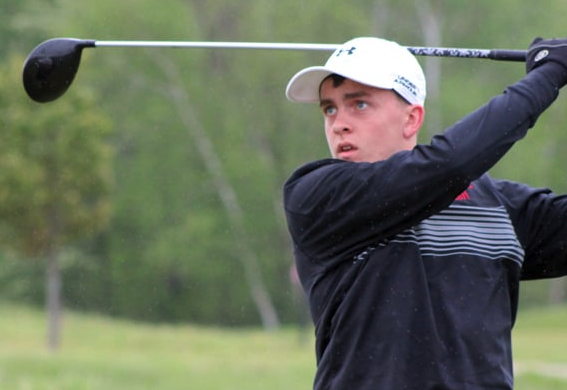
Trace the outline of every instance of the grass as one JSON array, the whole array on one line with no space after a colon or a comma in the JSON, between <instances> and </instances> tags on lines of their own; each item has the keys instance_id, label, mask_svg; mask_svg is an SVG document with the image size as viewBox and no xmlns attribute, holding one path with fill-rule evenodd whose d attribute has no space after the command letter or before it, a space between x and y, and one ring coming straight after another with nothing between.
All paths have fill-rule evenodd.
<instances>
[{"instance_id":1,"label":"grass","mask_svg":"<svg viewBox=\"0 0 567 390\"><path fill-rule=\"evenodd\" d=\"M203 390L310 389L315 368L312 335L303 341L297 329L285 329L270 333L257 329L234 330L185 325L181 326L147 325L78 314L66 314L63 321L62 346L56 354L48 352L45 341L45 317L42 312L0 302L0 336L0 389L19 390L173 390L198 389ZM516 390L529 390L567 389L567 343L567 307L521 312L515 332L514 346L518 370Z\"/></svg>"},{"instance_id":2,"label":"grass","mask_svg":"<svg viewBox=\"0 0 567 390\"><path fill-rule=\"evenodd\" d=\"M514 345L514 352L516 367L516 390L554 390L567 389L567 306L563 306L520 312L513 335Z\"/></svg>"},{"instance_id":3,"label":"grass","mask_svg":"<svg viewBox=\"0 0 567 390\"><path fill-rule=\"evenodd\" d=\"M233 330L188 326L167 326L145 325L96 317L73 314L65 315L63 322L63 341L58 353L48 353L45 341L45 319L41 312L0 303L0 334L3 340L0 344L0 389L21 390L143 390L148 389L173 390L193 388L206 390L271 389L292 389L309 388L314 367L311 342L300 343L297 331L290 329L269 333L257 329L245 330Z\"/></svg>"}]
</instances>

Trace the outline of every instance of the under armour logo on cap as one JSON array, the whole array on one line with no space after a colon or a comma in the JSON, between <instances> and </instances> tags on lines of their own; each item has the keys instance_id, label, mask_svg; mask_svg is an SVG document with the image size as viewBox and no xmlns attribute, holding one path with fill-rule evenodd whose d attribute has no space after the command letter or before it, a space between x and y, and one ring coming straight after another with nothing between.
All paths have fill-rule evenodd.
<instances>
[{"instance_id":1,"label":"under armour logo on cap","mask_svg":"<svg viewBox=\"0 0 567 390\"><path fill-rule=\"evenodd\" d=\"M337 52L336 56L338 57L342 54L347 53L348 55L352 55L356 49L357 48L353 46L349 49L339 49Z\"/></svg>"}]
</instances>

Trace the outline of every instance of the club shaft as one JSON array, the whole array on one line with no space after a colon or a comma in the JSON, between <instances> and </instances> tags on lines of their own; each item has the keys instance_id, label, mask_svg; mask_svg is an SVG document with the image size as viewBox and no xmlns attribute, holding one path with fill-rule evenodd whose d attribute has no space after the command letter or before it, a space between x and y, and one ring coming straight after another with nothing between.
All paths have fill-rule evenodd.
<instances>
[{"instance_id":1,"label":"club shaft","mask_svg":"<svg viewBox=\"0 0 567 390\"><path fill-rule=\"evenodd\" d=\"M152 47L175 48L213 48L236 49L252 49L275 50L296 50L319 51L333 51L340 45L309 43L272 43L250 42L227 42L195 41L95 41L95 46L118 47Z\"/></svg>"},{"instance_id":2,"label":"club shaft","mask_svg":"<svg viewBox=\"0 0 567 390\"><path fill-rule=\"evenodd\" d=\"M208 48L241 49L282 50L328 51L334 51L342 45L336 44L306 43L235 42L211 41L89 41L89 46L100 47L151 47L174 48ZM527 52L523 50L487 49L453 48L441 47L406 47L411 53L417 56L425 56L486 59L505 61L525 62Z\"/></svg>"}]
</instances>

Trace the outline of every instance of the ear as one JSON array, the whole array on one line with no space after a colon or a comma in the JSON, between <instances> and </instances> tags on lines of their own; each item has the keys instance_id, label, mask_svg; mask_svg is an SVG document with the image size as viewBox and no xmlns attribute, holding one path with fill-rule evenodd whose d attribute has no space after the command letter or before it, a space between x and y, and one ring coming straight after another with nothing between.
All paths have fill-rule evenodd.
<instances>
[{"instance_id":1,"label":"ear","mask_svg":"<svg viewBox=\"0 0 567 390\"><path fill-rule=\"evenodd\" d=\"M403 134L405 138L409 138L416 137L422 125L424 120L425 110L423 106L419 105L409 105L407 108L407 119L403 130Z\"/></svg>"}]
</instances>

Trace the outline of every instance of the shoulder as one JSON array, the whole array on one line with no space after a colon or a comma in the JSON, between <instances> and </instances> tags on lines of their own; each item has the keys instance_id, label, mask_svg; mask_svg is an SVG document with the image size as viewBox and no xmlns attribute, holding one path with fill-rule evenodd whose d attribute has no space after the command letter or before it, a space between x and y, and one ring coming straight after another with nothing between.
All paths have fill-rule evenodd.
<instances>
[{"instance_id":1,"label":"shoulder","mask_svg":"<svg viewBox=\"0 0 567 390\"><path fill-rule=\"evenodd\" d=\"M315 161L306 164L296 169L286 181L284 185L284 195L297 190L303 191L309 188L313 189L329 183L334 182L347 170L354 169L353 165L356 163L351 163L341 160L329 158Z\"/></svg>"},{"instance_id":2,"label":"shoulder","mask_svg":"<svg viewBox=\"0 0 567 390\"><path fill-rule=\"evenodd\" d=\"M330 168L332 169L336 167L340 164L346 163L341 160L329 158L327 159L323 159L310 162L303 165L296 169L291 175L286 182L286 186L291 183L293 183L300 179L309 175L315 172L323 173L322 169L325 170Z\"/></svg>"}]
</instances>

